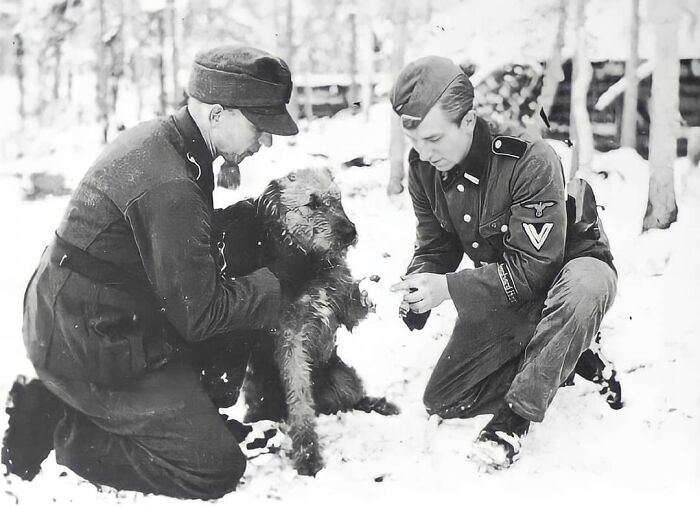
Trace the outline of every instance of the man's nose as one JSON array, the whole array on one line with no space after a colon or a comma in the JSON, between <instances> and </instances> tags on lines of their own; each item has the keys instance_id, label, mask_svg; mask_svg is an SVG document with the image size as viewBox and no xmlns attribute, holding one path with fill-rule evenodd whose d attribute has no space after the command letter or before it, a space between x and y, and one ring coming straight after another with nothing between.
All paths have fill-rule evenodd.
<instances>
[{"instance_id":1,"label":"man's nose","mask_svg":"<svg viewBox=\"0 0 700 507\"><path fill-rule=\"evenodd\" d=\"M270 147L272 144L272 136L270 133L266 132L262 132L259 138L259 140L260 144L266 147Z\"/></svg>"},{"instance_id":2,"label":"man's nose","mask_svg":"<svg viewBox=\"0 0 700 507\"><path fill-rule=\"evenodd\" d=\"M430 149L424 145L421 147L416 147L416 151L418 152L419 156L419 158L423 161L430 161L432 157L433 151L434 150Z\"/></svg>"}]
</instances>

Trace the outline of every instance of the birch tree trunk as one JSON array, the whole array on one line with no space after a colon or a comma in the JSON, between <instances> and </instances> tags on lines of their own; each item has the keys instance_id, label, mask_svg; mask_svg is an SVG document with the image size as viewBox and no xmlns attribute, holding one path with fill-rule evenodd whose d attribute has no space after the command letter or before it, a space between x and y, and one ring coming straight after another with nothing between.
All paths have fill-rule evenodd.
<instances>
[{"instance_id":1,"label":"birch tree trunk","mask_svg":"<svg viewBox=\"0 0 700 507\"><path fill-rule=\"evenodd\" d=\"M157 28L159 45L158 66L159 88L159 111L161 115L165 115L167 110L167 95L166 82L165 55L166 51L164 10L160 10L157 14Z\"/></svg>"},{"instance_id":2,"label":"birch tree trunk","mask_svg":"<svg viewBox=\"0 0 700 507\"><path fill-rule=\"evenodd\" d=\"M357 16L355 11L349 13L350 39L350 49L349 68L350 78L349 101L353 114L357 113L358 109L356 105L359 100L359 97L357 92L358 59L357 57L358 53L357 20Z\"/></svg>"},{"instance_id":3,"label":"birch tree trunk","mask_svg":"<svg viewBox=\"0 0 700 507\"><path fill-rule=\"evenodd\" d=\"M13 37L13 43L15 47L15 71L17 78L19 93L18 113L19 113L22 129L26 120L26 91L25 86L24 49L24 40L22 34L18 32L16 32Z\"/></svg>"},{"instance_id":4,"label":"birch tree trunk","mask_svg":"<svg viewBox=\"0 0 700 507\"><path fill-rule=\"evenodd\" d=\"M392 112L391 116L390 145L389 155L390 163L390 177L387 188L387 194L394 195L403 192L405 140L399 117ZM394 82L404 65L405 50L407 35L407 2L403 0L394 0L392 17L393 21L393 45L391 57L391 66L392 78Z\"/></svg>"},{"instance_id":5,"label":"birch tree trunk","mask_svg":"<svg viewBox=\"0 0 700 507\"><path fill-rule=\"evenodd\" d=\"M625 77L624 75L625 86L620 144L624 147L636 148L637 114L638 90L638 80L636 75L639 64L638 50L639 42L639 0L629 0L631 9L630 24L630 52L625 67Z\"/></svg>"},{"instance_id":6,"label":"birch tree trunk","mask_svg":"<svg viewBox=\"0 0 700 507\"><path fill-rule=\"evenodd\" d=\"M285 24L286 28L286 49L287 51L285 60L293 76L295 69L295 52L296 54L294 43L294 19L293 0L287 0L286 5L286 20ZM297 121L299 116L298 101L296 94L293 89L291 96L288 109L290 114L295 121Z\"/></svg>"},{"instance_id":7,"label":"birch tree trunk","mask_svg":"<svg viewBox=\"0 0 700 507\"><path fill-rule=\"evenodd\" d=\"M107 25L105 0L97 0L98 14L98 23L99 27L97 44L96 81L96 98L98 114L98 120L102 133L102 142L107 143L109 125L108 102L108 86L107 53L104 41L106 35Z\"/></svg>"},{"instance_id":8,"label":"birch tree trunk","mask_svg":"<svg viewBox=\"0 0 700 507\"><path fill-rule=\"evenodd\" d=\"M585 9L587 0L575 0L574 5L576 33L576 49L573 60L571 103L571 117L574 128L574 134L573 138L575 145L572 155L572 166L570 177L574 178L577 172L587 173L590 169L594 150L593 135L587 107L587 96L590 82L592 78L592 67L587 57L586 50Z\"/></svg>"},{"instance_id":9,"label":"birch tree trunk","mask_svg":"<svg viewBox=\"0 0 700 507\"><path fill-rule=\"evenodd\" d=\"M54 46L54 77L53 82L52 97L55 101L59 99L60 91L61 80L62 64L62 41L57 41Z\"/></svg>"},{"instance_id":10,"label":"birch tree trunk","mask_svg":"<svg viewBox=\"0 0 700 507\"><path fill-rule=\"evenodd\" d=\"M372 24L372 6L365 6L362 15L360 26L360 38L362 70L361 103L365 121L369 121L370 108L374 99L374 84L375 62L374 50L375 44L375 36Z\"/></svg>"},{"instance_id":11,"label":"birch tree trunk","mask_svg":"<svg viewBox=\"0 0 700 507\"><path fill-rule=\"evenodd\" d=\"M643 222L643 231L655 228L662 229L668 228L677 218L677 207L675 198L673 169L676 156L676 145L679 123L679 86L680 64L678 56L678 38L680 6L677 0L669 0L665 2L650 2L648 6L655 32L654 57L655 66L652 78L650 126L649 159L650 173L649 198L646 213Z\"/></svg>"},{"instance_id":12,"label":"birch tree trunk","mask_svg":"<svg viewBox=\"0 0 700 507\"><path fill-rule=\"evenodd\" d=\"M167 5L169 25L169 29L171 40L171 78L172 82L171 87L172 93L171 104L175 107L183 100L183 92L178 80L178 76L180 63L179 53L180 41L179 37L180 33L178 26L177 8L174 0L167 0Z\"/></svg>"},{"instance_id":13,"label":"birch tree trunk","mask_svg":"<svg viewBox=\"0 0 700 507\"><path fill-rule=\"evenodd\" d=\"M558 22L556 35L551 55L546 67L545 74L543 78L543 85L539 100L541 106L546 115L550 114L559 83L564 79L564 75L562 67L562 52L565 41L565 32L567 16L567 0L559 0L557 10Z\"/></svg>"}]
</instances>

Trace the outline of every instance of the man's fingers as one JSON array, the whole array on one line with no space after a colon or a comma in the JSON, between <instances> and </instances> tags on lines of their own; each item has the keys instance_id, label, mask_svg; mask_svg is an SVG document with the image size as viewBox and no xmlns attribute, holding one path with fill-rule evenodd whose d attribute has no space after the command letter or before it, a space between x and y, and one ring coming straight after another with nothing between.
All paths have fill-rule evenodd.
<instances>
[{"instance_id":1,"label":"man's fingers","mask_svg":"<svg viewBox=\"0 0 700 507\"><path fill-rule=\"evenodd\" d=\"M410 304L410 308L413 313L420 314L427 312L430 308L428 306L424 301L421 301L417 303Z\"/></svg>"},{"instance_id":2,"label":"man's fingers","mask_svg":"<svg viewBox=\"0 0 700 507\"><path fill-rule=\"evenodd\" d=\"M395 292L403 291L407 292L410 291L411 287L409 281L403 281L393 285L390 287L390 291Z\"/></svg>"},{"instance_id":3,"label":"man's fingers","mask_svg":"<svg viewBox=\"0 0 700 507\"><path fill-rule=\"evenodd\" d=\"M403 300L408 303L410 304L412 303L416 303L423 300L424 298L423 294L419 291L415 291L406 294L403 296Z\"/></svg>"},{"instance_id":4,"label":"man's fingers","mask_svg":"<svg viewBox=\"0 0 700 507\"><path fill-rule=\"evenodd\" d=\"M394 292L401 291L407 291L415 290L419 288L420 274L409 275L401 276L402 281L395 284L391 286L390 290Z\"/></svg>"}]
</instances>

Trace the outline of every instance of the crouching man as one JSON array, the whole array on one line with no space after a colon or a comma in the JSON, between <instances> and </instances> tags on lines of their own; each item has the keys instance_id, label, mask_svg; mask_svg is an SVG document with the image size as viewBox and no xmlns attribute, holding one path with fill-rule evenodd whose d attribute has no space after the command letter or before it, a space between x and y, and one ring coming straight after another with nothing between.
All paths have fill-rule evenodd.
<instances>
[{"instance_id":1,"label":"crouching man","mask_svg":"<svg viewBox=\"0 0 700 507\"><path fill-rule=\"evenodd\" d=\"M272 134L294 135L298 129L285 109L293 89L289 69L281 59L254 48L229 46L202 52L195 59L188 88L190 102L173 115L136 125L107 146L76 188L64 216L27 289L24 304L24 342L40 380L13 387L10 425L3 446L3 461L11 472L31 480L51 448L55 448L57 461L91 482L123 489L183 498L214 499L234 490L246 467L245 456L200 380L201 365L193 365L197 344L238 329L267 329L277 325L280 303L280 282L267 268L234 279L221 278L212 247L213 176L212 161L220 155L232 166L272 142ZM42 431L27 434L39 421ZM240 357L243 369L248 357Z\"/></svg>"},{"instance_id":2,"label":"crouching man","mask_svg":"<svg viewBox=\"0 0 700 507\"><path fill-rule=\"evenodd\" d=\"M475 456L496 469L510 466L520 450L520 441L532 422L541 422L558 389L574 371L580 356L587 350L615 296L617 279L606 237L591 203L583 215L596 215L588 224L581 224L582 191L578 203L570 199L568 219L564 177L560 161L547 142L492 135L486 122L474 113L472 84L460 68L444 57L427 57L408 64L399 75L391 94L391 102L413 147L409 156L409 188L417 221L415 250L405 278L391 289L405 292L401 313L410 329L422 328L431 310L449 298L459 313L453 333L433 372L423 397L428 412L446 418L466 418L481 414L494 414L475 442ZM465 253L474 262L475 268L456 271Z\"/></svg>"}]
</instances>

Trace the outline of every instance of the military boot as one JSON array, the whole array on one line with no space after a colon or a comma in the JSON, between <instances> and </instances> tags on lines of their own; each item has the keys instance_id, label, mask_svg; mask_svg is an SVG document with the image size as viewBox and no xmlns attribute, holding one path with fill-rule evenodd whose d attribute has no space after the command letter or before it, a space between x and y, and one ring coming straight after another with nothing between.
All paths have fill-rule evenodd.
<instances>
[{"instance_id":1,"label":"military boot","mask_svg":"<svg viewBox=\"0 0 700 507\"><path fill-rule=\"evenodd\" d=\"M484 467L497 470L508 468L518 459L521 446L521 439L526 435L530 425L530 421L521 417L516 413L504 402L490 421L480 432L474 444L472 457Z\"/></svg>"},{"instance_id":2,"label":"military boot","mask_svg":"<svg viewBox=\"0 0 700 507\"><path fill-rule=\"evenodd\" d=\"M608 404L612 409L617 410L623 407L623 404L620 383L617 378L617 373L612 362L609 361L602 355L600 347L601 336L599 332L594 342L580 357L575 368L575 373L579 375L583 378L600 386L599 392L605 397Z\"/></svg>"},{"instance_id":3,"label":"military boot","mask_svg":"<svg viewBox=\"0 0 700 507\"><path fill-rule=\"evenodd\" d=\"M8 472L16 475L25 480L31 481L40 471L41 464L54 447L53 434L56 426L64 414L63 402L46 388L41 380L33 379L28 382L24 376L18 376L11 389L7 399L6 412L9 416L8 425L3 438L2 455L2 462L6 467Z\"/></svg>"}]
</instances>

